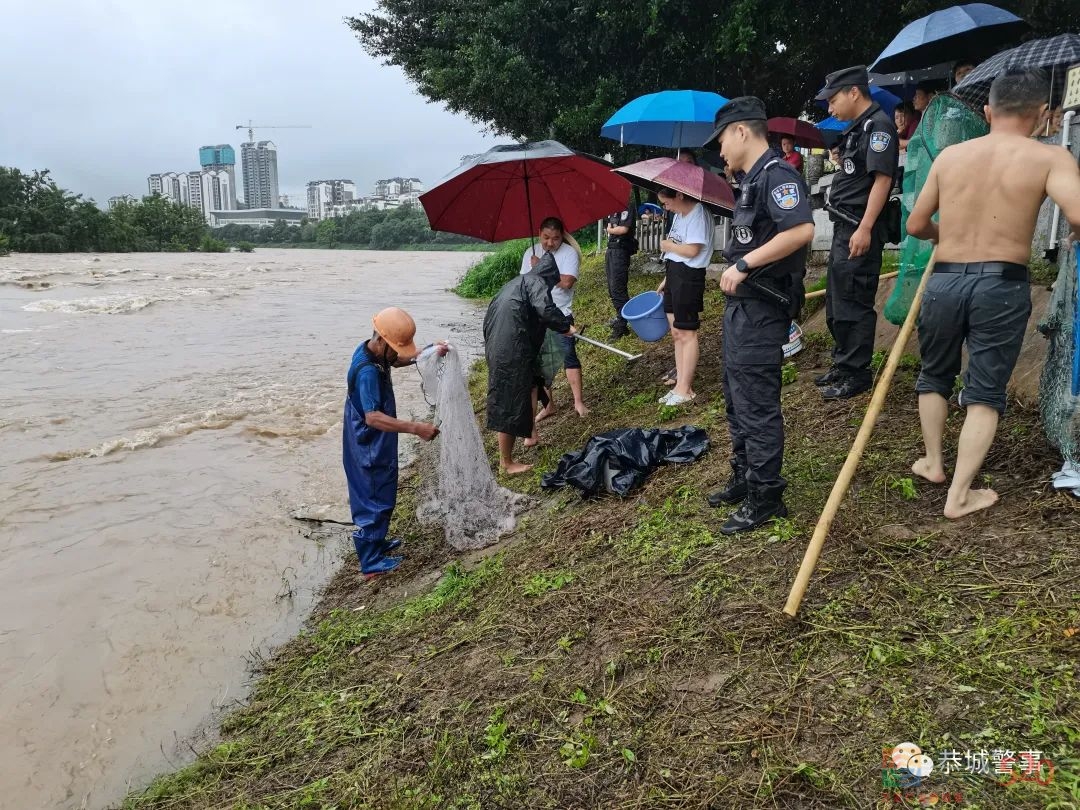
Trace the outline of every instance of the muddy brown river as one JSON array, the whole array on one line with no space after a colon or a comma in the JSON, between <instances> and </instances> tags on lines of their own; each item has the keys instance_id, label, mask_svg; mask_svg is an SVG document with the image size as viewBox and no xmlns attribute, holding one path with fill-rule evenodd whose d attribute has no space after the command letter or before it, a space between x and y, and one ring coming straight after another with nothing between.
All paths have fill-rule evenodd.
<instances>
[{"instance_id":1,"label":"muddy brown river","mask_svg":"<svg viewBox=\"0 0 1080 810\"><path fill-rule=\"evenodd\" d=\"M340 462L340 427L346 368L357 342L371 335L370 315L388 304L405 306L418 322L418 343L446 336L469 353L478 345L479 310L446 291L478 256L470 253L394 253L260 249L253 254L17 255L0 259L0 775L0 805L23 808L102 808L118 802L127 790L192 757L187 742L245 694L250 657L290 637L304 621L320 588L348 550L340 541L318 543L292 515L296 510L347 517L347 494ZM426 409L415 368L394 372L400 414L420 416Z\"/></svg>"}]
</instances>

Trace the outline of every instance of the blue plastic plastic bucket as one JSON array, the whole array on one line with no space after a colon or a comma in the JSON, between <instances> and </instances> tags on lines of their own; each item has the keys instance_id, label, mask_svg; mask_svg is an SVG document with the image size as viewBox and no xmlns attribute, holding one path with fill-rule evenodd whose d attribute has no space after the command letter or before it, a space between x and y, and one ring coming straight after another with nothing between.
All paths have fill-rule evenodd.
<instances>
[{"instance_id":1,"label":"blue plastic plastic bucket","mask_svg":"<svg viewBox=\"0 0 1080 810\"><path fill-rule=\"evenodd\" d=\"M669 329L668 320L662 308L663 296L655 291L646 291L629 300L622 309L621 314L639 338L645 341L652 342L658 341L666 335Z\"/></svg>"}]
</instances>

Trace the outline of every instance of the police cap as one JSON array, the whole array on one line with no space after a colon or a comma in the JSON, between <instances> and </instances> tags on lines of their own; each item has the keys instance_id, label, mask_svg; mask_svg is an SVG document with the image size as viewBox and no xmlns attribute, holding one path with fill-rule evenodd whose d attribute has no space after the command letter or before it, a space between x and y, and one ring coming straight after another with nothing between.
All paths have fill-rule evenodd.
<instances>
[{"instance_id":1,"label":"police cap","mask_svg":"<svg viewBox=\"0 0 1080 810\"><path fill-rule=\"evenodd\" d=\"M717 139L726 127L735 123L752 120L767 120L765 104L761 99L751 96L744 96L731 99L716 112L714 119L714 130L707 140L704 145L708 145Z\"/></svg>"},{"instance_id":2,"label":"police cap","mask_svg":"<svg viewBox=\"0 0 1080 810\"><path fill-rule=\"evenodd\" d=\"M828 74L824 88L815 96L816 100L827 100L844 88L854 86L867 87L869 83L869 75L865 65L857 65Z\"/></svg>"}]
</instances>

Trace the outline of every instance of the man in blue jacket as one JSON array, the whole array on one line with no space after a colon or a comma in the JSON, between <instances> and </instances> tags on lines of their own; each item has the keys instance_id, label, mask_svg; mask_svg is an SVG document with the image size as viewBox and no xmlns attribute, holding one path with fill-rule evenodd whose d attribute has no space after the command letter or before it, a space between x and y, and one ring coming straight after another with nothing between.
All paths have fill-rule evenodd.
<instances>
[{"instance_id":1,"label":"man in blue jacket","mask_svg":"<svg viewBox=\"0 0 1080 810\"><path fill-rule=\"evenodd\" d=\"M397 419L390 367L413 364L419 352L414 344L415 322L404 310L390 306L373 317L374 335L355 349L348 375L348 392L345 405L343 433L343 461L348 485L353 522L357 527L353 539L362 573L368 578L392 571L400 565L403 557L387 555L401 545L401 540L387 538L391 516L396 504L398 480L398 433L414 434L425 441L431 441L439 432L434 424ZM444 342L436 347L441 357L448 348Z\"/></svg>"}]
</instances>

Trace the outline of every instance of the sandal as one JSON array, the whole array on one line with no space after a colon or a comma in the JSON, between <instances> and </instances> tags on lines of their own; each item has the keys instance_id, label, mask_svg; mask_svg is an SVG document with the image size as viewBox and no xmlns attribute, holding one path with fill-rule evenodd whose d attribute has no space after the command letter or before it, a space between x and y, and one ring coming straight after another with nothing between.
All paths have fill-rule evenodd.
<instances>
[{"instance_id":1,"label":"sandal","mask_svg":"<svg viewBox=\"0 0 1080 810\"><path fill-rule=\"evenodd\" d=\"M677 368L672 368L672 369L660 377L660 382L665 385L670 386L674 386L677 381Z\"/></svg>"}]
</instances>

